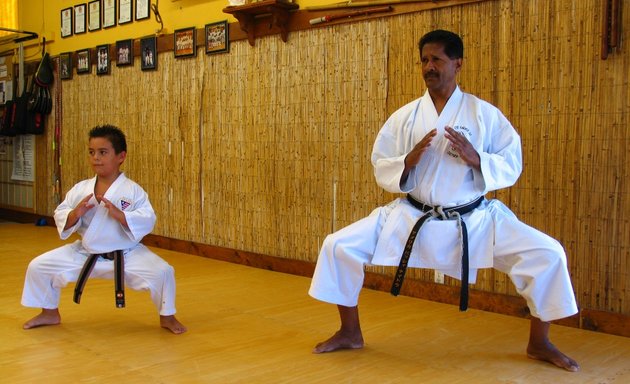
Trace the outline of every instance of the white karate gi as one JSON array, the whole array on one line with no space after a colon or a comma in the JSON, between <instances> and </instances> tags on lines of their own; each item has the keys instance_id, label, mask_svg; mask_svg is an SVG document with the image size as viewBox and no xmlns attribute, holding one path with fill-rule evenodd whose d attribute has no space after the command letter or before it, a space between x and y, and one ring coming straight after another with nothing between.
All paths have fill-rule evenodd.
<instances>
[{"instance_id":1,"label":"white karate gi","mask_svg":"<svg viewBox=\"0 0 630 384\"><path fill-rule=\"evenodd\" d=\"M506 118L496 107L469 94L463 93L458 86L439 116L427 91L424 96L402 107L387 120L375 140L372 158L377 183L388 192L409 194L422 203L433 206L453 207L471 202L488 192L513 185L520 175L522 168L520 137ZM462 217L467 225L470 257L470 284L475 282L477 269L493 267L509 275L519 293L526 299L532 315L546 321L567 317L578 312L562 246L553 238L523 223L503 204L496 199L484 201L478 208ZM377 208L368 216L326 237L322 246L309 292L316 299L349 307L356 306L363 282L365 265L398 266L407 239L413 226L423 214L404 198L398 198L386 206ZM461 241L457 221L429 220L422 226L414 244L408 266L437 269L454 278L461 278ZM480 155L481 172L473 169L461 159L444 136L446 126L450 126L468 139ZM405 157L422 138L435 127L437 134L417 165L412 168L405 183L401 185Z\"/></svg>"},{"instance_id":2,"label":"white karate gi","mask_svg":"<svg viewBox=\"0 0 630 384\"><path fill-rule=\"evenodd\" d=\"M110 216L103 202L99 204L93 195L88 203L95 205L72 227L64 230L69 213L74 209L83 198L94 192L96 177L77 183L66 195L65 200L55 209L54 218L61 239L65 240L74 232L80 234L82 239L47 252L33 259L28 266L22 298L23 306L51 309L58 308L61 290L70 282L75 282L89 254L104 253L123 249L124 259L125 285L135 290L149 290L153 302L162 316L175 315L175 288L174 269L164 260L140 243L141 239L153 230L156 219L155 214L145 191L135 182L121 174L103 196L124 212L129 229L125 228ZM99 258L90 276L96 278L113 279L114 271L114 261Z\"/></svg>"}]
</instances>

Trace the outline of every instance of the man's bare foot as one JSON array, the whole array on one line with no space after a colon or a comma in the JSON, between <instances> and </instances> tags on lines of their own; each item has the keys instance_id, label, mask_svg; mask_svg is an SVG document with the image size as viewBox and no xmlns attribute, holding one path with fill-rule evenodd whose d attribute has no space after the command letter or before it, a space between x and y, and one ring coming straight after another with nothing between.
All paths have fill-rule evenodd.
<instances>
[{"instance_id":1,"label":"man's bare foot","mask_svg":"<svg viewBox=\"0 0 630 384\"><path fill-rule=\"evenodd\" d=\"M32 318L23 324L23 329L29 329L37 327L45 326L50 325L58 325L61 321L60 314L58 309L42 309L42 312L36 316Z\"/></svg>"},{"instance_id":2,"label":"man's bare foot","mask_svg":"<svg viewBox=\"0 0 630 384\"><path fill-rule=\"evenodd\" d=\"M160 326L169 330L175 334L181 334L187 331L187 328L176 319L174 315L164 316L160 315Z\"/></svg>"},{"instance_id":3,"label":"man's bare foot","mask_svg":"<svg viewBox=\"0 0 630 384\"><path fill-rule=\"evenodd\" d=\"M551 343L548 342L543 345L537 345L530 343L527 348L527 356L532 359L544 361L551 363L559 367L572 372L576 372L579 370L579 366L577 362L564 354L560 351Z\"/></svg>"},{"instance_id":4,"label":"man's bare foot","mask_svg":"<svg viewBox=\"0 0 630 384\"><path fill-rule=\"evenodd\" d=\"M312 352L316 354L330 352L343 349L359 349L364 346L364 342L361 333L355 334L350 334L344 333L343 334L341 330L336 332L333 336L326 340L316 345Z\"/></svg>"}]
</instances>

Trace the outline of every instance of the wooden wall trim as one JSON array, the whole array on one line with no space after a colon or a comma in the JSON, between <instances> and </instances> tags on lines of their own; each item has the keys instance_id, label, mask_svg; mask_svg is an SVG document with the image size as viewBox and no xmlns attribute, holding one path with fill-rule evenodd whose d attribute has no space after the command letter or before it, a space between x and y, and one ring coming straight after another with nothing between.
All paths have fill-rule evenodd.
<instances>
[{"instance_id":1,"label":"wooden wall trim","mask_svg":"<svg viewBox=\"0 0 630 384\"><path fill-rule=\"evenodd\" d=\"M292 13L288 26L289 33L288 37L290 41L292 32L312 29L329 27L334 25L352 23L371 19L387 17L409 13L419 12L450 7L495 0L449 0L433 1L421 0L416 1L406 0L394 0L388 3L394 8L391 12L383 13L377 13L349 18L344 18L314 25L310 25L310 20L327 15L338 15L362 9L373 8L372 5L360 8L341 8L321 10L314 10L300 9ZM272 35L280 34L280 29L276 26L258 22L255 26L255 38ZM158 53L173 51L173 33L158 35L157 42L157 49ZM229 23L229 41L247 40L248 36L241 28L238 21ZM205 43L205 31L203 27L197 27L197 47L203 47ZM134 39L134 55L138 56L140 51L139 47L140 39ZM379 2L374 5L384 5L384 2ZM90 54L95 55L95 51Z\"/></svg>"},{"instance_id":2,"label":"wooden wall trim","mask_svg":"<svg viewBox=\"0 0 630 384\"><path fill-rule=\"evenodd\" d=\"M38 220L42 218L46 219L47 223L49 224L54 222L53 218L49 217L44 217L35 213L23 210L22 211L19 207L15 208L0 207L0 219L12 221L19 223L31 223L35 224Z\"/></svg>"},{"instance_id":3,"label":"wooden wall trim","mask_svg":"<svg viewBox=\"0 0 630 384\"><path fill-rule=\"evenodd\" d=\"M288 259L199 243L150 234L142 240L145 245L209 258L277 272L309 277L313 275L315 264L309 261ZM630 316L611 312L581 309L579 313L571 317L553 322L555 324L626 337L630 337ZM529 311L525 301L522 297L479 291L471 289L469 295L469 308L524 318L529 317ZM439 284L410 279L406 279L401 291L402 295L453 305L459 305L459 287ZM388 292L393 278L373 272L365 272L364 288ZM43 216L0 208L0 219L9 220L22 223L34 222ZM54 225L54 220L50 217L44 217L49 225Z\"/></svg>"},{"instance_id":4,"label":"wooden wall trim","mask_svg":"<svg viewBox=\"0 0 630 384\"><path fill-rule=\"evenodd\" d=\"M370 6L359 8L341 8L321 10L316 10L300 9L292 13L288 27L289 32L288 39L291 39L291 32L326 27L338 24L343 24L409 13L418 12L487 1L493 0L451 0L431 1L421 0L415 1L405 0L393 1L389 2L383 1L374 2L374 6L381 6L386 4L391 4L393 8L392 12L384 13L377 13L368 15L349 18L344 18L311 26L309 20L327 15L337 15L346 13L357 10L370 8ZM269 23L260 23L256 25L255 32L256 37L278 34L280 33L279 27L274 26L269 27ZM241 30L238 22L230 23L230 41L247 39L247 34ZM202 39L197 41L204 41L202 35Z\"/></svg>"}]
</instances>

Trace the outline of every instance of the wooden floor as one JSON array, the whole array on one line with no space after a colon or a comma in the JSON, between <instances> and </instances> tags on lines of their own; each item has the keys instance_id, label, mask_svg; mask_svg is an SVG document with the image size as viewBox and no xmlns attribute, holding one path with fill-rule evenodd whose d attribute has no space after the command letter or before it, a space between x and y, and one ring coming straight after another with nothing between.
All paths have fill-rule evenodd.
<instances>
[{"instance_id":1,"label":"wooden floor","mask_svg":"<svg viewBox=\"0 0 630 384\"><path fill-rule=\"evenodd\" d=\"M310 351L314 345L334 332L338 326L335 306L315 301L306 294L311 279L258 269L160 249L153 249L175 267L178 287L178 318L190 328L188 333L176 336L158 326L158 316L146 292L127 291L127 309L115 309L112 281L92 280L88 282L80 306L72 302L72 284L64 289L60 306L62 325L24 331L21 327L23 322L39 311L19 305L24 274L30 258L61 244L54 228L22 224L0 223L0 257L2 261L0 285L0 380L4 383L267 383L463 383L630 383L630 339L560 326L552 326L551 336L555 344L580 362L582 369L577 373L565 372L548 364L527 359L524 353L529 322L523 319L473 310L459 314L457 307L406 297L393 297L386 293L364 289L361 298L361 312L366 348L314 356Z\"/></svg>"}]
</instances>

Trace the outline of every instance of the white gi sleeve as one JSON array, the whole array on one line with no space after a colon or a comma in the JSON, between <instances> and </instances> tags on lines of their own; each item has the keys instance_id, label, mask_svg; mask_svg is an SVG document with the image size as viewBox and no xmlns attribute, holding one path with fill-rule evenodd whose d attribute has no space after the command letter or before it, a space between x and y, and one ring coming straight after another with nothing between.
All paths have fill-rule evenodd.
<instances>
[{"instance_id":1,"label":"white gi sleeve","mask_svg":"<svg viewBox=\"0 0 630 384\"><path fill-rule=\"evenodd\" d=\"M481 172L474 170L474 176L475 186L484 193L512 186L516 182L522 171L522 154L520 137L506 117L497 109L493 107L495 113L485 114L483 123L488 130L487 138L487 143L484 143L484 151L479 151Z\"/></svg>"},{"instance_id":2,"label":"white gi sleeve","mask_svg":"<svg viewBox=\"0 0 630 384\"><path fill-rule=\"evenodd\" d=\"M138 242L146 235L152 231L156 222L156 216L148 197L148 195L140 186L136 184L134 194L134 201L131 208L123 211L125 215L128 227L128 229L124 227L124 230L131 239Z\"/></svg>"},{"instance_id":3,"label":"white gi sleeve","mask_svg":"<svg viewBox=\"0 0 630 384\"><path fill-rule=\"evenodd\" d=\"M85 196L81 196L81 193L84 189L83 185L84 181L80 183L75 184L67 193L63 201L54 211L54 219L59 235L62 240L66 240L81 227L82 218L79 218L76 224L69 228L64 230L67 222L68 215Z\"/></svg>"},{"instance_id":4,"label":"white gi sleeve","mask_svg":"<svg viewBox=\"0 0 630 384\"><path fill-rule=\"evenodd\" d=\"M410 171L406 183L402 183L401 178L405 167L404 160L413 147L412 135L413 131L413 120L411 116L418 101L416 101L405 106L391 116L385 123L378 134L374 144L371 159L377 184L388 192L395 193L407 193L415 188L415 165Z\"/></svg>"}]
</instances>

